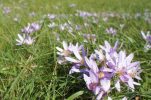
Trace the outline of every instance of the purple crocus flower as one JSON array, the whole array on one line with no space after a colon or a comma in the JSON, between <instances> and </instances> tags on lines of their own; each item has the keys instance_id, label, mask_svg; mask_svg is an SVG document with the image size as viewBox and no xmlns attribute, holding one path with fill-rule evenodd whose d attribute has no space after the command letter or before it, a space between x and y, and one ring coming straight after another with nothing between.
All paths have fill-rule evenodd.
<instances>
[{"instance_id":1,"label":"purple crocus flower","mask_svg":"<svg viewBox=\"0 0 151 100\"><path fill-rule=\"evenodd\" d=\"M116 35L117 31L117 30L112 27L106 29L106 33L113 35L113 36Z\"/></svg>"},{"instance_id":2,"label":"purple crocus flower","mask_svg":"<svg viewBox=\"0 0 151 100\"><path fill-rule=\"evenodd\" d=\"M103 67L99 69L95 61L91 59L88 59L86 56L85 58L86 64L87 64L89 69L88 73L90 74L86 75L88 74L84 74L84 79L87 85L88 89L93 91L96 96L97 94L97 98L95 99L99 100L105 96L108 91L109 93L111 83L110 81L113 75L113 70L105 67Z\"/></svg>"},{"instance_id":3,"label":"purple crocus flower","mask_svg":"<svg viewBox=\"0 0 151 100\"><path fill-rule=\"evenodd\" d=\"M120 90L120 82L126 83L130 89L131 88L132 90L136 89L134 87L134 85L141 85L133 80L135 79L133 78L140 80L141 80L140 76L139 75L141 71L139 62L131 62L133 58L133 56L135 55L131 54L130 55L126 57L126 53L124 51L120 51L118 54L118 56L114 57L110 57L110 58L108 57L107 61L107 65L114 70L114 72L119 79L117 81L115 85L116 88L119 92Z\"/></svg>"},{"instance_id":4,"label":"purple crocus flower","mask_svg":"<svg viewBox=\"0 0 151 100\"><path fill-rule=\"evenodd\" d=\"M36 41L29 36L25 36L25 34L23 34L23 36L20 34L18 34L18 38L20 39L16 39L17 44L15 45L21 45L23 44L30 45L34 43L32 42Z\"/></svg>"}]
</instances>

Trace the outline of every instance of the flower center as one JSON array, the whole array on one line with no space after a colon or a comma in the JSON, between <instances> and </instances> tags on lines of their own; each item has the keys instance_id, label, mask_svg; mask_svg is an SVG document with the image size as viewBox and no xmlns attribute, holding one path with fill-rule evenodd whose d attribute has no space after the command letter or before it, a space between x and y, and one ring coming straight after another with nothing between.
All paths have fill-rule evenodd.
<instances>
[{"instance_id":1,"label":"flower center","mask_svg":"<svg viewBox=\"0 0 151 100\"><path fill-rule=\"evenodd\" d=\"M84 63L84 59L82 57L82 60L80 62L83 66Z\"/></svg>"},{"instance_id":2,"label":"flower center","mask_svg":"<svg viewBox=\"0 0 151 100\"><path fill-rule=\"evenodd\" d=\"M102 72L99 73L99 78L102 78L106 75Z\"/></svg>"},{"instance_id":3,"label":"flower center","mask_svg":"<svg viewBox=\"0 0 151 100\"><path fill-rule=\"evenodd\" d=\"M137 72L133 72L128 74L133 78L135 77L136 73Z\"/></svg>"},{"instance_id":4,"label":"flower center","mask_svg":"<svg viewBox=\"0 0 151 100\"><path fill-rule=\"evenodd\" d=\"M64 55L65 56L69 56L70 55L70 51L69 50L65 50L63 51Z\"/></svg>"},{"instance_id":5,"label":"flower center","mask_svg":"<svg viewBox=\"0 0 151 100\"><path fill-rule=\"evenodd\" d=\"M120 76L124 74L124 72L122 71L117 71L117 75Z\"/></svg>"}]
</instances>

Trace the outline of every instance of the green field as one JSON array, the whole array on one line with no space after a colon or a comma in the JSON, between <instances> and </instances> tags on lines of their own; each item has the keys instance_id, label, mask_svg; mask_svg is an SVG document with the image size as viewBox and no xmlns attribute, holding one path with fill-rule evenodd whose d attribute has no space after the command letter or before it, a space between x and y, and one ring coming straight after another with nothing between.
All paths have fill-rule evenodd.
<instances>
[{"instance_id":1,"label":"green field","mask_svg":"<svg viewBox=\"0 0 151 100\"><path fill-rule=\"evenodd\" d=\"M62 41L72 42L74 44L78 42L79 44L83 44L90 54L94 49L98 48L100 44L103 45L105 40L106 40L113 45L117 39L119 42L119 46L118 51L125 50L127 54L134 53L134 57L133 61L140 61L142 71L141 76L142 80L138 82L142 85L135 87L135 91L133 92L125 87L121 87L121 92L118 92L115 90L109 93L109 96L114 100L119 100L126 96L129 100L133 100L137 95L141 99L134 99L137 100L151 100L151 48L147 51L143 50L146 43L141 34L141 31L148 32L146 31L151 31L151 0L0 0L0 100L74 100L95 100L95 95L89 90L88 90L84 81L79 74L73 74L69 75L69 71L71 68L71 64L58 64L57 59L58 57L56 47L62 47ZM40 24L41 28L37 31L31 34L31 35L35 40L33 44L29 45L24 44L20 46L16 45L17 34L21 33L21 29L22 29L28 25L28 23L32 23L36 22ZM84 38L82 34L96 34L96 41L94 44L92 39L87 41L89 42L84 42ZM116 35L112 36L112 34L106 34L106 28L113 27L117 31ZM67 23L67 28L63 29L60 25L66 25ZM81 15L80 17L80 12L87 12L86 15ZM50 28L50 24L54 23L57 25ZM51 18L49 18L49 14Z\"/></svg>"}]
</instances>

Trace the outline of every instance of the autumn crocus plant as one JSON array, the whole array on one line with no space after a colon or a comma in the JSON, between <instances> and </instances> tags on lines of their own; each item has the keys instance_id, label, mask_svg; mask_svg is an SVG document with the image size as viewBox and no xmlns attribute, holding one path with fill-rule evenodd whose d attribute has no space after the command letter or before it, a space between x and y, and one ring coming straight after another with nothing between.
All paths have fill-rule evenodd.
<instances>
[{"instance_id":1,"label":"autumn crocus plant","mask_svg":"<svg viewBox=\"0 0 151 100\"><path fill-rule=\"evenodd\" d=\"M71 43L68 45L64 40L63 43L63 49L59 47L56 47L58 51L57 54L59 55L58 60L60 64L64 64L64 62L69 63L72 65L71 70L70 68L69 74L76 73L81 73L88 89L92 91L96 96L96 100L100 100L107 96L109 100L112 100L110 96L111 95L110 92L114 89L118 91L119 92L121 91L121 87L126 86L131 90L134 91L135 89L135 85L140 85L138 81L141 80L140 75L141 71L140 64L138 61L134 62L132 60L134 56L134 55L132 52L128 57L125 51L117 51L118 44L118 40L115 44L114 47L111 46L107 40L106 42L105 40L104 45L100 45L98 49L94 50L94 53L90 54L86 54L86 52L84 46L82 45L79 46L77 42L76 46ZM126 97L124 97L123 100L126 100Z\"/></svg>"},{"instance_id":2,"label":"autumn crocus plant","mask_svg":"<svg viewBox=\"0 0 151 100\"><path fill-rule=\"evenodd\" d=\"M32 43L36 40L30 36L31 34L41 29L41 25L40 25L37 23L30 23L32 24L28 23L28 26L27 26L22 29L21 28L21 32L22 33L18 34L18 39L16 39L16 43L17 41L16 45L23 45L24 44L29 45L34 44Z\"/></svg>"}]
</instances>

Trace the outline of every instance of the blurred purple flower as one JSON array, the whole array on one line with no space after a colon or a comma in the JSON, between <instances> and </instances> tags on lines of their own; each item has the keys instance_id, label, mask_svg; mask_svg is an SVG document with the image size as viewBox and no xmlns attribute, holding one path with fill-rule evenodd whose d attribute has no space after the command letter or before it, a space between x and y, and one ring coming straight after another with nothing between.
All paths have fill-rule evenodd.
<instances>
[{"instance_id":1,"label":"blurred purple flower","mask_svg":"<svg viewBox=\"0 0 151 100\"><path fill-rule=\"evenodd\" d=\"M126 83L130 89L134 90L134 88L135 90L134 85L141 85L133 80L135 79L133 78L140 80L141 80L140 75L141 71L140 67L140 63L138 62L131 62L133 58L133 56L135 55L131 54L130 55L126 57L126 53L124 51L120 51L118 55L118 56L110 58L108 58L107 63L108 66L114 70L114 72L118 77L119 78L116 83L115 86L118 91L120 91L120 82Z\"/></svg>"},{"instance_id":2,"label":"blurred purple flower","mask_svg":"<svg viewBox=\"0 0 151 100\"><path fill-rule=\"evenodd\" d=\"M50 20L52 20L56 18L56 15L54 14L49 14L47 15Z\"/></svg>"},{"instance_id":3,"label":"blurred purple flower","mask_svg":"<svg viewBox=\"0 0 151 100\"><path fill-rule=\"evenodd\" d=\"M29 12L29 16L32 17L36 16L36 13L35 12L31 12L30 14Z\"/></svg>"},{"instance_id":4,"label":"blurred purple flower","mask_svg":"<svg viewBox=\"0 0 151 100\"><path fill-rule=\"evenodd\" d=\"M17 44L15 45L23 45L24 44L29 45L33 44L34 40L35 39L33 39L29 36L25 36L25 34L23 34L23 36L20 34L18 34L18 38L20 39L16 39Z\"/></svg>"},{"instance_id":5,"label":"blurred purple flower","mask_svg":"<svg viewBox=\"0 0 151 100\"><path fill-rule=\"evenodd\" d=\"M144 45L145 52L149 50L150 48L151 50L151 39L150 30L149 32L148 30L146 35L142 30L141 33L143 38L146 42L145 47Z\"/></svg>"},{"instance_id":6,"label":"blurred purple flower","mask_svg":"<svg viewBox=\"0 0 151 100\"><path fill-rule=\"evenodd\" d=\"M32 24L28 23L28 25L22 29L21 30L22 33L30 34L37 31L41 29L41 26L37 23L30 23Z\"/></svg>"},{"instance_id":7,"label":"blurred purple flower","mask_svg":"<svg viewBox=\"0 0 151 100\"><path fill-rule=\"evenodd\" d=\"M147 43L149 43L151 46L151 36L149 31L148 30L146 36L145 34L142 30L141 32L143 39L145 39Z\"/></svg>"},{"instance_id":8,"label":"blurred purple flower","mask_svg":"<svg viewBox=\"0 0 151 100\"><path fill-rule=\"evenodd\" d=\"M10 7L4 7L3 9L3 13L6 14L10 13L11 11Z\"/></svg>"},{"instance_id":9,"label":"blurred purple flower","mask_svg":"<svg viewBox=\"0 0 151 100\"><path fill-rule=\"evenodd\" d=\"M117 30L112 27L106 29L106 33L113 35L113 36L117 34Z\"/></svg>"}]
</instances>

